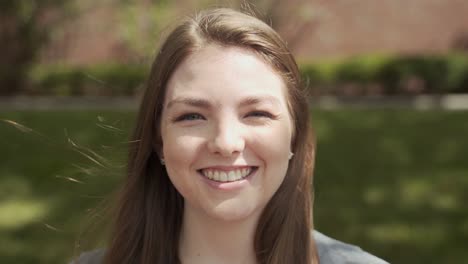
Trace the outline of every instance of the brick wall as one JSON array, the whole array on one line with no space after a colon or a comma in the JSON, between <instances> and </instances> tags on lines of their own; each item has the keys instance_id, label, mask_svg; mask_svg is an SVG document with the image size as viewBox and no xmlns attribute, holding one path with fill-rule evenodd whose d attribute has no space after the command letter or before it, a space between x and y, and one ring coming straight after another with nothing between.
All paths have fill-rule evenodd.
<instances>
[{"instance_id":1,"label":"brick wall","mask_svg":"<svg viewBox=\"0 0 468 264\"><path fill-rule=\"evenodd\" d=\"M395 52L410 53L433 52L444 52L450 49L455 39L463 32L468 32L468 1L464 0L328 0L326 1L312 1L308 8L314 10L315 25L303 31L305 36L302 42L295 48L295 52L301 56L312 57L349 56L349 55L370 52Z\"/></svg>"},{"instance_id":2,"label":"brick wall","mask_svg":"<svg viewBox=\"0 0 468 264\"><path fill-rule=\"evenodd\" d=\"M411 53L432 53L445 52L450 49L457 37L468 30L468 0L293 0L285 1L272 0L270 7L274 20L273 25L288 42L294 53L301 58L315 58L340 57L370 52ZM133 56L120 38L121 30L112 5L108 4L89 8L76 19L65 25L42 54L42 60L48 62L62 62L74 64L86 64L110 61L125 61ZM185 6L196 6L193 0L176 0L177 5L184 7L183 3L187 2ZM148 4L146 0L142 4Z\"/></svg>"}]
</instances>

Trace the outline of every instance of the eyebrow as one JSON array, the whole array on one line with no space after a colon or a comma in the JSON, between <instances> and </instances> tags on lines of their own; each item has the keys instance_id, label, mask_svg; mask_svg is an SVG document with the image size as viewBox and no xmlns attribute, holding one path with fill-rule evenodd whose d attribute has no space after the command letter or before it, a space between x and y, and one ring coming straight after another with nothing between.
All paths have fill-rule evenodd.
<instances>
[{"instance_id":1,"label":"eyebrow","mask_svg":"<svg viewBox=\"0 0 468 264\"><path fill-rule=\"evenodd\" d=\"M211 108L211 103L207 100L200 98L180 97L182 98L177 98L172 100L168 103L166 108L168 109L172 107L173 105L178 104L183 104L201 108Z\"/></svg>"},{"instance_id":2,"label":"eyebrow","mask_svg":"<svg viewBox=\"0 0 468 264\"><path fill-rule=\"evenodd\" d=\"M200 98L185 97L181 97L171 100L167 105L167 109L171 108L174 104L183 104L195 107L202 108L207 108L205 109L213 108L213 106L208 100ZM258 104L265 102L269 102L275 105L281 105L277 98L270 95L262 95L260 96L250 96L243 98L239 105L241 107Z\"/></svg>"},{"instance_id":3,"label":"eyebrow","mask_svg":"<svg viewBox=\"0 0 468 264\"><path fill-rule=\"evenodd\" d=\"M250 96L245 98L241 101L240 106L246 106L258 104L265 102L267 102L271 103L275 105L280 105L280 103L278 99L277 98L270 95L263 95L259 96Z\"/></svg>"}]
</instances>

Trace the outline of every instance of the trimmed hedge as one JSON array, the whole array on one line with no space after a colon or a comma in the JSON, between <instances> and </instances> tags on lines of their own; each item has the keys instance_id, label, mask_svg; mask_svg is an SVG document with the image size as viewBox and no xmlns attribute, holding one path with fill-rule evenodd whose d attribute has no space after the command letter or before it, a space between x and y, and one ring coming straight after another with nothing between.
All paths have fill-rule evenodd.
<instances>
[{"instance_id":1,"label":"trimmed hedge","mask_svg":"<svg viewBox=\"0 0 468 264\"><path fill-rule=\"evenodd\" d=\"M34 95L48 95L71 96L93 95L98 96L104 95L107 96L123 96L134 95L140 89L144 82L148 71L145 66L137 65L115 64L110 64L106 65L96 65L88 67L50 66L41 66L31 72L30 77L31 84L26 93Z\"/></svg>"},{"instance_id":2,"label":"trimmed hedge","mask_svg":"<svg viewBox=\"0 0 468 264\"><path fill-rule=\"evenodd\" d=\"M449 54L447 55L427 55L393 56L375 55L359 56L337 61L320 62L311 64L302 64L301 70L304 78L314 92L330 94L338 93L339 94L346 93L350 88L354 94L371 94L375 93L386 94L410 94L429 93L433 94L450 93L459 93L468 92L468 54Z\"/></svg>"},{"instance_id":3,"label":"trimmed hedge","mask_svg":"<svg viewBox=\"0 0 468 264\"><path fill-rule=\"evenodd\" d=\"M408 56L372 55L358 56L342 60L315 62L314 63L306 62L301 64L300 68L305 81L313 94L357 95L394 94L417 94L426 93L433 94L456 93L468 93L468 54L448 54L446 55L414 55ZM75 96L86 95L134 95L142 88L148 73L148 68L142 65L120 64L111 64L86 67L45 66L40 66L30 73L30 85L26 93L34 95L71 95Z\"/></svg>"}]
</instances>

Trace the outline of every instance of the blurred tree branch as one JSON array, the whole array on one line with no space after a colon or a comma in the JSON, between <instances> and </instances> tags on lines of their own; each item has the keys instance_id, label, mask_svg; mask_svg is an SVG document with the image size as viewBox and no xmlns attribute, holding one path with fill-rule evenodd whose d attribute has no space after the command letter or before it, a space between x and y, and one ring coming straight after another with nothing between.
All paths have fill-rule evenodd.
<instances>
[{"instance_id":1,"label":"blurred tree branch","mask_svg":"<svg viewBox=\"0 0 468 264\"><path fill-rule=\"evenodd\" d=\"M0 49L2 53L0 57L0 95L12 95L20 91L23 87L25 83L27 73L37 55L39 50L46 42L52 27L59 25L59 22L67 18L73 10L69 0L17 0L13 1L0 1Z\"/></svg>"}]
</instances>

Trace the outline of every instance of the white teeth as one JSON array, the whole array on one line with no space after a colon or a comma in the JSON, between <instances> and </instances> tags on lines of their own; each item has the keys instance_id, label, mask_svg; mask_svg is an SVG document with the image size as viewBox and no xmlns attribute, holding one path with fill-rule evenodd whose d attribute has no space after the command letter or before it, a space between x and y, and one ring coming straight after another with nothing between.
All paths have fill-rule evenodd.
<instances>
[{"instance_id":1,"label":"white teeth","mask_svg":"<svg viewBox=\"0 0 468 264\"><path fill-rule=\"evenodd\" d=\"M241 172L242 175L248 175L246 174L250 173L250 168L243 168Z\"/></svg>"},{"instance_id":2,"label":"white teeth","mask_svg":"<svg viewBox=\"0 0 468 264\"><path fill-rule=\"evenodd\" d=\"M228 174L228 179L229 181L233 181L236 180L237 176L235 172L234 171L230 171Z\"/></svg>"},{"instance_id":3,"label":"white teeth","mask_svg":"<svg viewBox=\"0 0 468 264\"><path fill-rule=\"evenodd\" d=\"M228 178L227 175L227 173L225 172L220 172L220 181L222 182L226 182Z\"/></svg>"},{"instance_id":4,"label":"white teeth","mask_svg":"<svg viewBox=\"0 0 468 264\"><path fill-rule=\"evenodd\" d=\"M230 182L240 180L245 177L251 173L252 168L248 167L250 168L245 168L228 171L224 171L218 170L208 169L202 170L202 174L206 177L212 180L222 182Z\"/></svg>"}]
</instances>

